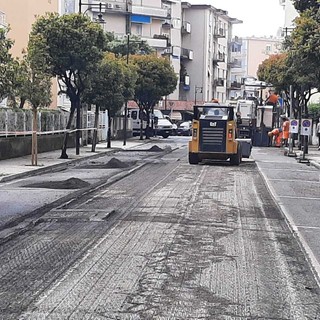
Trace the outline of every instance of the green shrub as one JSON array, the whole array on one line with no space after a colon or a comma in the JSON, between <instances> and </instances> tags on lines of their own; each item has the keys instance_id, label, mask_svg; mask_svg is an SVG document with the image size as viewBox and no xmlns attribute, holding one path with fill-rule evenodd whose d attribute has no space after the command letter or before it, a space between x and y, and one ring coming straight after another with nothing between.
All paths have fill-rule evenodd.
<instances>
[{"instance_id":1,"label":"green shrub","mask_svg":"<svg viewBox=\"0 0 320 320\"><path fill-rule=\"evenodd\" d=\"M315 120L319 118L320 116L320 103L311 103L308 105L308 109L310 117L311 117Z\"/></svg>"}]
</instances>

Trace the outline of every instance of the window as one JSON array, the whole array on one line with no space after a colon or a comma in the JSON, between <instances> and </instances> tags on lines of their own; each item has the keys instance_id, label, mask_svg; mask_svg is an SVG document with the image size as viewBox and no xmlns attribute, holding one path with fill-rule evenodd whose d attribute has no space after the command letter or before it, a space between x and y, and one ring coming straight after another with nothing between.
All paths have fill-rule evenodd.
<instances>
[{"instance_id":1,"label":"window","mask_svg":"<svg viewBox=\"0 0 320 320\"><path fill-rule=\"evenodd\" d=\"M140 35L141 37L142 33L142 24L132 23L131 29L133 34L138 35Z\"/></svg>"},{"instance_id":2,"label":"window","mask_svg":"<svg viewBox=\"0 0 320 320\"><path fill-rule=\"evenodd\" d=\"M132 111L131 114L131 118L135 120L137 119L137 111Z\"/></svg>"},{"instance_id":3,"label":"window","mask_svg":"<svg viewBox=\"0 0 320 320\"><path fill-rule=\"evenodd\" d=\"M271 44L267 44L266 47L266 51L267 55L269 53L271 53Z\"/></svg>"}]
</instances>

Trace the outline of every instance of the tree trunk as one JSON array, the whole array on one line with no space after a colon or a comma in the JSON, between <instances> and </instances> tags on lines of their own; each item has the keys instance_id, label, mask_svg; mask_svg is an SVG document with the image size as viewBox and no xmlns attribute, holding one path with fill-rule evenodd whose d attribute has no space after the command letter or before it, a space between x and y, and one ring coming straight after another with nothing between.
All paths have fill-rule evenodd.
<instances>
[{"instance_id":1,"label":"tree trunk","mask_svg":"<svg viewBox=\"0 0 320 320\"><path fill-rule=\"evenodd\" d=\"M22 109L23 109L26 99L22 98L20 100L19 108Z\"/></svg>"},{"instance_id":2,"label":"tree trunk","mask_svg":"<svg viewBox=\"0 0 320 320\"><path fill-rule=\"evenodd\" d=\"M143 140L143 109L139 107L139 111L140 127L140 140Z\"/></svg>"},{"instance_id":3,"label":"tree trunk","mask_svg":"<svg viewBox=\"0 0 320 320\"><path fill-rule=\"evenodd\" d=\"M76 112L76 127L77 131L76 132L76 155L79 155L80 153L80 144L81 130L80 132L81 126L81 114L80 101L77 101Z\"/></svg>"},{"instance_id":4,"label":"tree trunk","mask_svg":"<svg viewBox=\"0 0 320 320\"><path fill-rule=\"evenodd\" d=\"M107 148L111 148L111 126L112 120L109 114L108 119L108 124L107 139ZM109 111L108 113L110 114Z\"/></svg>"},{"instance_id":5,"label":"tree trunk","mask_svg":"<svg viewBox=\"0 0 320 320\"><path fill-rule=\"evenodd\" d=\"M31 162L32 166L37 166L38 162L37 161L38 148L37 147L37 109L35 108L33 108L33 113L32 132L32 157Z\"/></svg>"},{"instance_id":6,"label":"tree trunk","mask_svg":"<svg viewBox=\"0 0 320 320\"><path fill-rule=\"evenodd\" d=\"M91 151L94 152L95 152L95 150L97 142L97 137L99 121L99 107L100 106L96 105L95 112L94 129L92 139L92 147Z\"/></svg>"},{"instance_id":7,"label":"tree trunk","mask_svg":"<svg viewBox=\"0 0 320 320\"><path fill-rule=\"evenodd\" d=\"M67 148L67 144L69 135L68 131L71 127L71 126L73 119L75 111L75 108L74 103L72 103L70 111L70 113L68 121L66 128L66 131L64 135L64 139L63 143L62 150L60 158L63 159L68 159L68 156L66 152Z\"/></svg>"}]
</instances>

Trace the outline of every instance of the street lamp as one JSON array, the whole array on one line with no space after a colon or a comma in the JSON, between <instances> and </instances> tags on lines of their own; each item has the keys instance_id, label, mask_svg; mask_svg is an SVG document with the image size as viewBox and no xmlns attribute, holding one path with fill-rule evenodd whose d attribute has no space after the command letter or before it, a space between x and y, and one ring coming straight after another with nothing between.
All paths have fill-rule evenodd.
<instances>
[{"instance_id":1,"label":"street lamp","mask_svg":"<svg viewBox=\"0 0 320 320\"><path fill-rule=\"evenodd\" d=\"M92 3L94 4L86 3L82 3L81 0L79 0L79 14L83 13L82 12L81 8L84 4L85 5L89 7L84 11L84 14L93 7L97 7L99 8L98 19L97 17L96 22L103 24L105 23L105 19L104 21L102 11L102 6L106 6L106 4L104 3Z\"/></svg>"},{"instance_id":2,"label":"street lamp","mask_svg":"<svg viewBox=\"0 0 320 320\"><path fill-rule=\"evenodd\" d=\"M128 102L126 98L125 103L125 109L124 126L124 135L123 146L127 145L126 144L127 124L127 120L128 106ZM129 62L129 58L130 40L130 35L128 32L127 37L127 45L126 60L127 66Z\"/></svg>"}]
</instances>

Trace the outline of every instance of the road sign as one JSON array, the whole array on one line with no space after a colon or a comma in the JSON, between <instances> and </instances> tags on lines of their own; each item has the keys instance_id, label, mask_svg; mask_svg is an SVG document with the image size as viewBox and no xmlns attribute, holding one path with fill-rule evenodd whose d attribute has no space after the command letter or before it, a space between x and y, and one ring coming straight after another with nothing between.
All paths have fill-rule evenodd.
<instances>
[{"instance_id":1,"label":"road sign","mask_svg":"<svg viewBox=\"0 0 320 320\"><path fill-rule=\"evenodd\" d=\"M302 119L301 122L301 127L300 134L303 135L311 135L311 128L312 120L310 119Z\"/></svg>"},{"instance_id":2,"label":"road sign","mask_svg":"<svg viewBox=\"0 0 320 320\"><path fill-rule=\"evenodd\" d=\"M299 125L299 120L293 119L291 119L290 122L290 127L289 132L292 133L298 133Z\"/></svg>"}]
</instances>

